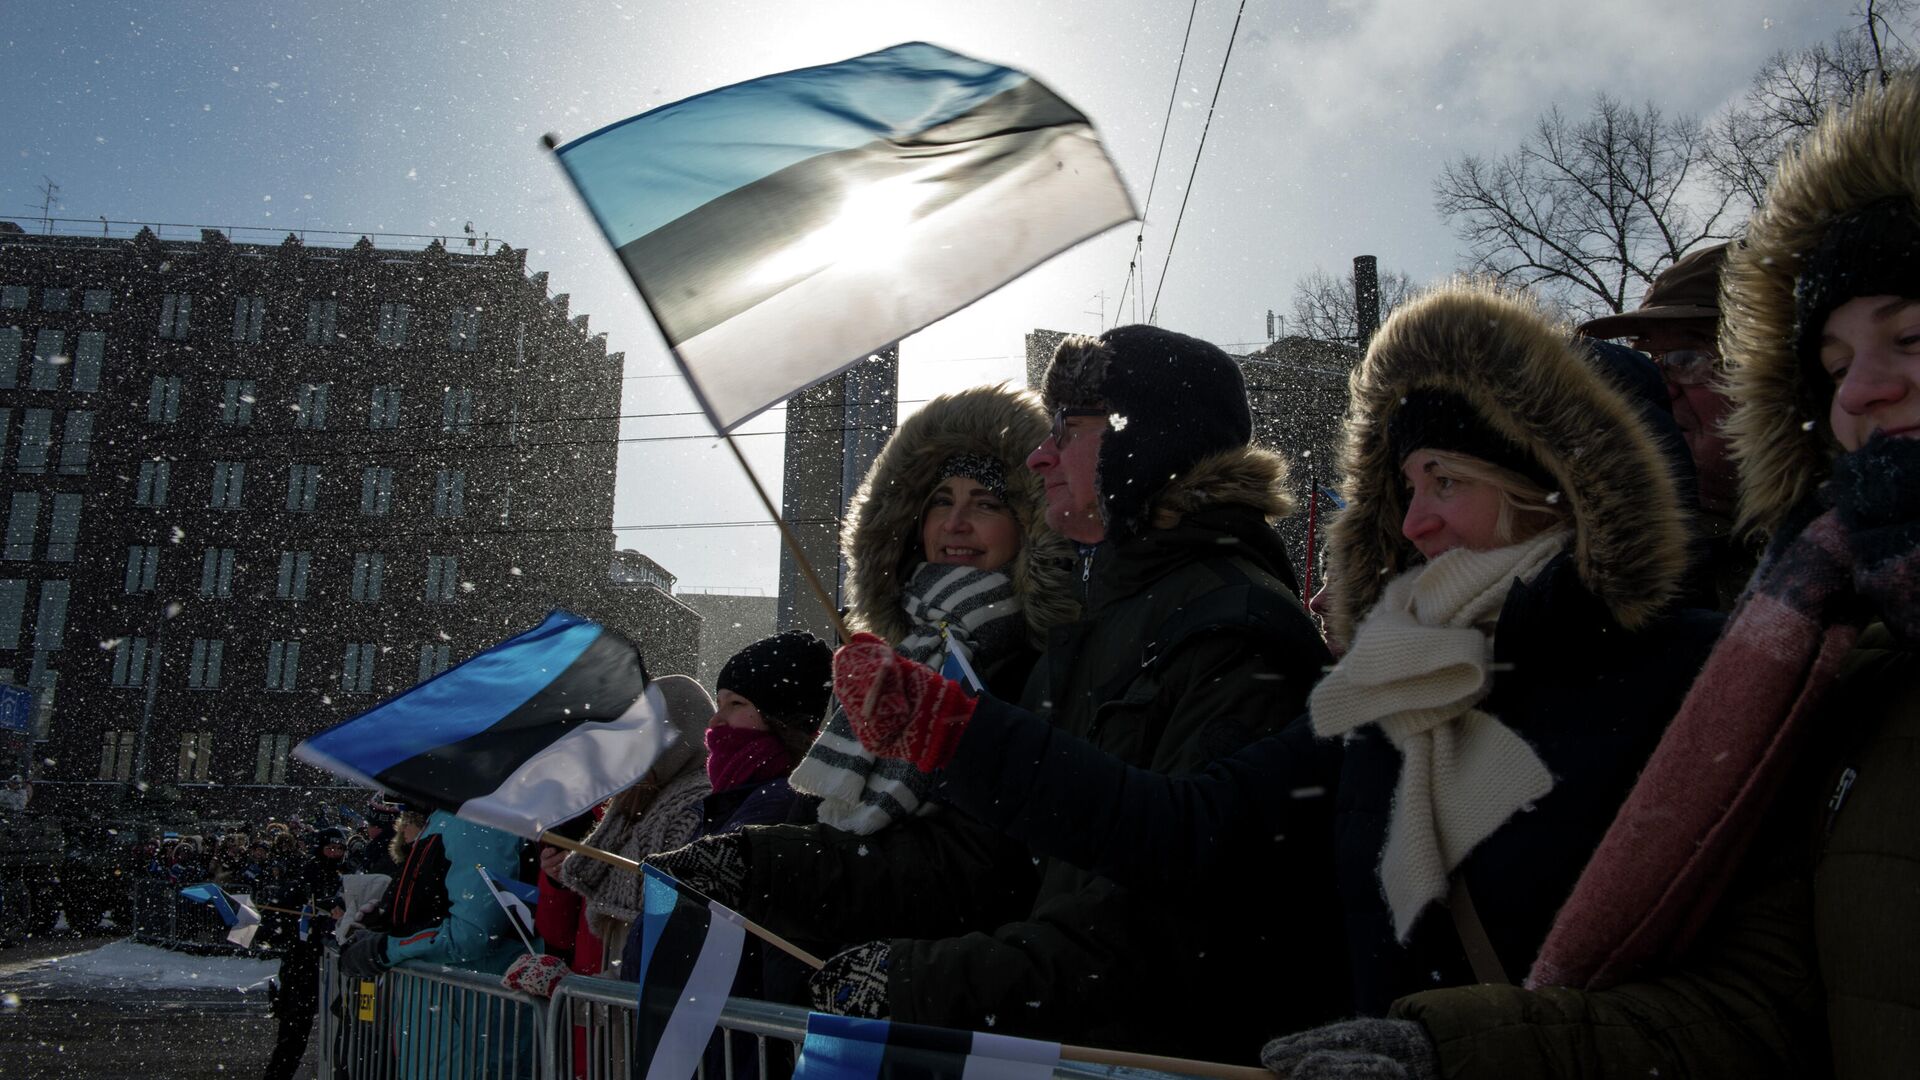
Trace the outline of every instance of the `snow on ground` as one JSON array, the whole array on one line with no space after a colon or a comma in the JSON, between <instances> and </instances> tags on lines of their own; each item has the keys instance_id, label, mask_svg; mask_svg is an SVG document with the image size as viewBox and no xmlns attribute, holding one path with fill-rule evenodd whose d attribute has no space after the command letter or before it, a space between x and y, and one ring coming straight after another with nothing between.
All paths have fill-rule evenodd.
<instances>
[{"instance_id":1,"label":"snow on ground","mask_svg":"<svg viewBox=\"0 0 1920 1080\"><path fill-rule=\"evenodd\" d=\"M121 939L85 952L50 958L6 971L9 990L219 990L263 993L267 978L277 972L278 961L228 956L195 956Z\"/></svg>"}]
</instances>

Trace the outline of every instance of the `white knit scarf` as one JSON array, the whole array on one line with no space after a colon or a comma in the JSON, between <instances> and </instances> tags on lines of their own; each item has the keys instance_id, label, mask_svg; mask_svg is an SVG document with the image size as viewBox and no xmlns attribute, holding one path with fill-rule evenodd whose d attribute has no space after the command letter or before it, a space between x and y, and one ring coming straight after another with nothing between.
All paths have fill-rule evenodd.
<instances>
[{"instance_id":1,"label":"white knit scarf","mask_svg":"<svg viewBox=\"0 0 1920 1080\"><path fill-rule=\"evenodd\" d=\"M1447 897L1449 873L1516 811L1550 792L1554 779L1529 745L1500 721L1475 707L1490 691L1491 631L1515 579L1529 580L1566 546L1570 533L1559 531L1489 552L1457 548L1395 578L1355 631L1351 648L1310 694L1313 729L1322 737L1342 736L1368 724L1377 724L1403 757L1379 871L1383 892L1393 916L1397 938L1405 943L1417 918L1430 903Z\"/></svg>"}]
</instances>

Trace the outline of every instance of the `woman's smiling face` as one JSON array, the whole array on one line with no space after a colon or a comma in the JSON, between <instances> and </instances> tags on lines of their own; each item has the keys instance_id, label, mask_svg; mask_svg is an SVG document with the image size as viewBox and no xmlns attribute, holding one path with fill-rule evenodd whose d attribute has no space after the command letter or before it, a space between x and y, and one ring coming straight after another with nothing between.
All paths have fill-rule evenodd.
<instances>
[{"instance_id":1,"label":"woman's smiling face","mask_svg":"<svg viewBox=\"0 0 1920 1080\"><path fill-rule=\"evenodd\" d=\"M1002 570L1020 549L1020 528L1009 506L988 488L969 477L957 475L940 482L929 497L922 524L923 557L930 563L964 565L986 570Z\"/></svg>"},{"instance_id":2,"label":"woman's smiling face","mask_svg":"<svg viewBox=\"0 0 1920 1080\"><path fill-rule=\"evenodd\" d=\"M1819 363L1833 383L1833 395L1828 419L1837 440L1848 452L1859 449L1875 431L1898 437L1920 436L1920 300L1884 295L1855 298L1835 308L1826 321L1820 343Z\"/></svg>"}]
</instances>

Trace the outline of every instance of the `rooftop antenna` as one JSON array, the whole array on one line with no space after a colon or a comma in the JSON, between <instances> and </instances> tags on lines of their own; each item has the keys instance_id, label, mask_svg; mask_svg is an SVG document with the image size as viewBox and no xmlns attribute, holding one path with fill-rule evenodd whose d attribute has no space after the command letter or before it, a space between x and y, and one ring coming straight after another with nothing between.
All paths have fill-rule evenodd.
<instances>
[{"instance_id":1,"label":"rooftop antenna","mask_svg":"<svg viewBox=\"0 0 1920 1080\"><path fill-rule=\"evenodd\" d=\"M476 231L473 224L470 220L463 225L463 230L466 235L466 245L470 250L476 247Z\"/></svg>"},{"instance_id":2,"label":"rooftop antenna","mask_svg":"<svg viewBox=\"0 0 1920 1080\"><path fill-rule=\"evenodd\" d=\"M44 233L50 234L51 230L50 210L57 201L56 195L60 187L48 177L43 174L43 186L38 189L44 197L39 207Z\"/></svg>"},{"instance_id":3,"label":"rooftop antenna","mask_svg":"<svg viewBox=\"0 0 1920 1080\"><path fill-rule=\"evenodd\" d=\"M1097 312L1089 309L1082 312L1086 314L1097 314L1100 319L1099 327L1103 332L1105 328L1104 313L1106 295L1103 290L1088 298L1098 300L1100 305Z\"/></svg>"}]
</instances>

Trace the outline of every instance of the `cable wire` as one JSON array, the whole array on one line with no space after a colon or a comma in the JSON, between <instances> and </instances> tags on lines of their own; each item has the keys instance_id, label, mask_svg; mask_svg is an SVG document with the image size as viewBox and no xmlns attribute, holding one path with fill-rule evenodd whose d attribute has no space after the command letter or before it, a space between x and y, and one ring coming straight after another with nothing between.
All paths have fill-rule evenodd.
<instances>
[{"instance_id":1,"label":"cable wire","mask_svg":"<svg viewBox=\"0 0 1920 1080\"><path fill-rule=\"evenodd\" d=\"M1193 164L1168 247L1160 280L1156 287L1154 299L1146 321L1151 325L1157 316L1158 303L1167 275L1167 271L1192 190L1211 122L1213 118L1246 4L1245 0L1241 0L1217 80L1216 86L1195 154Z\"/></svg>"},{"instance_id":2,"label":"cable wire","mask_svg":"<svg viewBox=\"0 0 1920 1080\"><path fill-rule=\"evenodd\" d=\"M1154 163L1150 177L1149 190L1143 205L1133 254L1130 260L1128 275L1117 305L1118 310L1124 311L1128 293L1134 282L1143 246L1144 235L1170 126L1171 113L1177 100L1184 63L1197 10L1198 0L1192 0L1187 24L1178 60ZM1140 296L1135 295L1137 321ZM1140 292L1144 293L1144 281Z\"/></svg>"}]
</instances>

